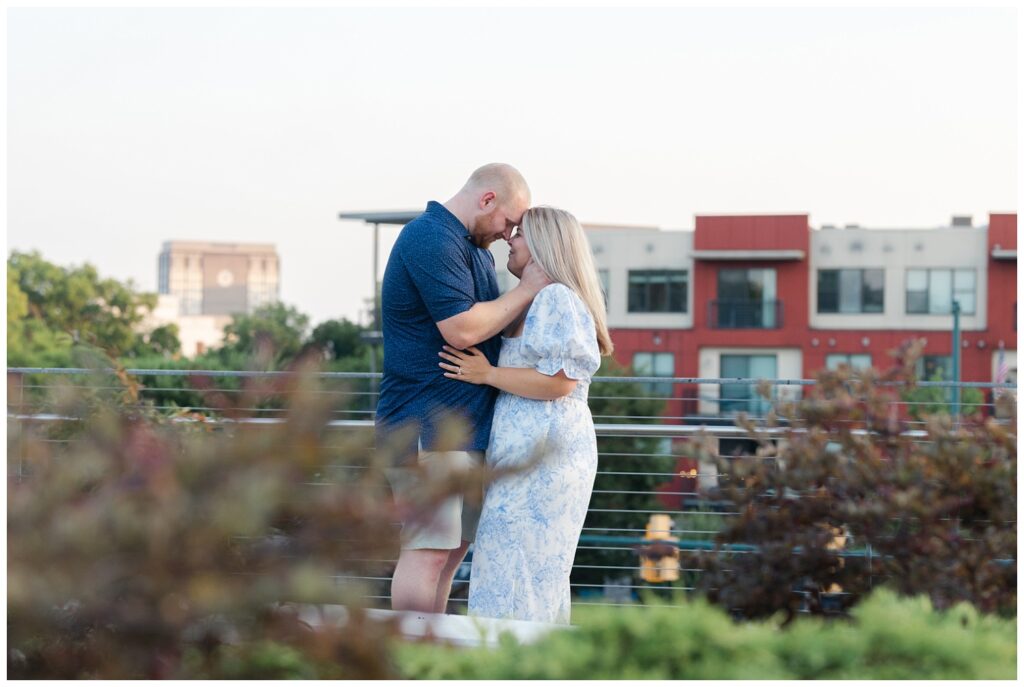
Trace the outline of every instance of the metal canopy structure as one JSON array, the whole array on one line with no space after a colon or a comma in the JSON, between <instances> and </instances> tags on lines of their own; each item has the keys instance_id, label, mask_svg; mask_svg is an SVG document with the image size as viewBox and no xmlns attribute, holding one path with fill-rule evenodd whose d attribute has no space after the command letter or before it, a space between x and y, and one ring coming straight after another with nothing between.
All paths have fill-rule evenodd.
<instances>
[{"instance_id":1,"label":"metal canopy structure","mask_svg":"<svg viewBox=\"0 0 1024 687\"><path fill-rule=\"evenodd\" d=\"M373 279L374 311L375 327L380 328L380 307L378 290L379 230L380 225L404 225L421 214L423 210L386 210L384 211L354 212L340 212L338 216L340 220L355 220L362 221L373 226L374 233L373 238Z\"/></svg>"},{"instance_id":2,"label":"metal canopy structure","mask_svg":"<svg viewBox=\"0 0 1024 687\"><path fill-rule=\"evenodd\" d=\"M338 213L339 220L351 220L362 221L373 226L373 252L372 261L374 331L364 333L363 338L371 347L371 372L376 373L376 347L382 343L380 297L378 288L379 280L378 268L379 258L379 231L380 225L405 225L421 214L423 210L387 210L383 211L355 212L342 212Z\"/></svg>"},{"instance_id":3,"label":"metal canopy structure","mask_svg":"<svg viewBox=\"0 0 1024 687\"><path fill-rule=\"evenodd\" d=\"M422 210L395 210L393 211L353 212L346 213L346 212L339 213L339 219L346 220L360 220L369 224L402 225L406 224L423 212Z\"/></svg>"}]
</instances>

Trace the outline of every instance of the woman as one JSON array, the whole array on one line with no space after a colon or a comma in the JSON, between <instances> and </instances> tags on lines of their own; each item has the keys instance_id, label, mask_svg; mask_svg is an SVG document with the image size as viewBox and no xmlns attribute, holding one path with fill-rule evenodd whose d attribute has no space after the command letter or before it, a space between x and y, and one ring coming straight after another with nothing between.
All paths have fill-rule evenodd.
<instances>
[{"instance_id":1,"label":"woman","mask_svg":"<svg viewBox=\"0 0 1024 687\"><path fill-rule=\"evenodd\" d=\"M508 270L518 277L531 259L541 266L553 282L538 293L524 317L512 323L504 333L498 367L493 367L475 347L463 352L447 347L440 353L445 376L473 384L486 384L499 388L487 454L488 466L499 468L529 465L528 469L495 481L486 492L474 547L468 611L473 615L568 624L570 611L570 572L590 498L597 466L596 438L587 400L590 379L600 365L600 355L609 355L613 348L606 326L604 303L586 236L576 219L567 211L539 206L525 212L520 227L510 239Z\"/></svg>"}]
</instances>

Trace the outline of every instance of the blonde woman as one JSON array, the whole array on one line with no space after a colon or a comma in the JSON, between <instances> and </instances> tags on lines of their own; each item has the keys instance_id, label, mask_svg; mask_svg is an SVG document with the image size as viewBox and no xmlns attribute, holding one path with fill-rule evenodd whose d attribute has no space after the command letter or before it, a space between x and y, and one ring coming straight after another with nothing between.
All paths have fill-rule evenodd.
<instances>
[{"instance_id":1,"label":"blonde woman","mask_svg":"<svg viewBox=\"0 0 1024 687\"><path fill-rule=\"evenodd\" d=\"M597 466L596 437L587 401L590 379L612 347L606 324L604 304L586 235L575 218L568 212L546 206L528 209L509 243L508 270L518 277L531 260L538 264L553 282L538 293L526 313L508 326L503 335L498 367L493 367L475 347L460 352L447 346L440 354L446 377L474 384L486 384L499 389L486 458L492 467L523 465L537 455L539 462L527 470L494 482L486 492L474 547L469 596L469 614L475 615L568 624L570 612L570 572L591 494Z\"/></svg>"}]
</instances>

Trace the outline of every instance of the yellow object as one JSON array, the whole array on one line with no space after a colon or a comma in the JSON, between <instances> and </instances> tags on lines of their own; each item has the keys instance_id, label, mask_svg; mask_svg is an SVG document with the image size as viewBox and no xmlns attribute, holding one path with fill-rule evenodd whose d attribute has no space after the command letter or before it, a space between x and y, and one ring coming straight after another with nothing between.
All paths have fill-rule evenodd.
<instances>
[{"instance_id":1,"label":"yellow object","mask_svg":"<svg viewBox=\"0 0 1024 687\"><path fill-rule=\"evenodd\" d=\"M832 551L840 551L845 548L847 540L847 536L843 528L826 526L834 536L832 540L826 545L826 549ZM842 588L840 584L833 583L824 591L827 593L842 593ZM838 563L839 567L843 567L845 563L841 558Z\"/></svg>"},{"instance_id":2,"label":"yellow object","mask_svg":"<svg viewBox=\"0 0 1024 687\"><path fill-rule=\"evenodd\" d=\"M662 514L651 515L646 528L645 540L659 543L648 547L646 552L641 553L641 577L644 581L655 583L674 581L679 579L679 549L672 544L678 541L678 537L672 536L671 531L673 523L669 516Z\"/></svg>"}]
</instances>

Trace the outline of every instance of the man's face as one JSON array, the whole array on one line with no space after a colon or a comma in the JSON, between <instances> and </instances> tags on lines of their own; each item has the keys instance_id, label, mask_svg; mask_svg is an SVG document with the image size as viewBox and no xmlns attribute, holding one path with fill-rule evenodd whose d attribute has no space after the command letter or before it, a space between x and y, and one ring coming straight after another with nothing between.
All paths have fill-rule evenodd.
<instances>
[{"instance_id":1,"label":"man's face","mask_svg":"<svg viewBox=\"0 0 1024 687\"><path fill-rule=\"evenodd\" d=\"M520 223L524 213L528 208L528 201L521 199L516 199L503 205L495 199L490 202L491 212L478 216L471 231L474 244L482 248L487 248L497 239L509 240L514 230Z\"/></svg>"}]
</instances>

